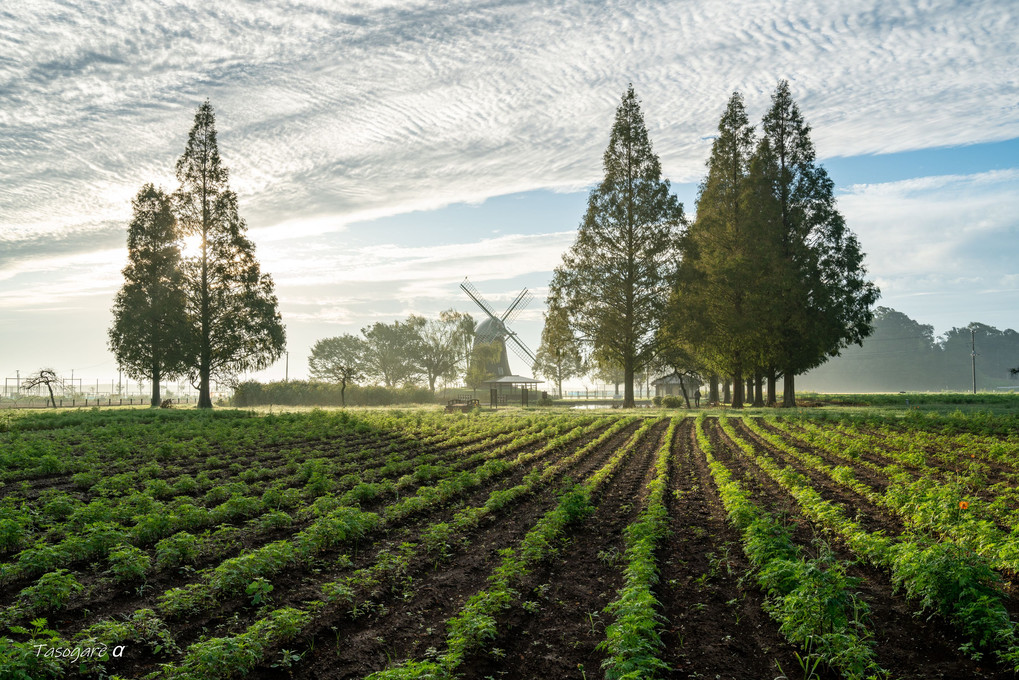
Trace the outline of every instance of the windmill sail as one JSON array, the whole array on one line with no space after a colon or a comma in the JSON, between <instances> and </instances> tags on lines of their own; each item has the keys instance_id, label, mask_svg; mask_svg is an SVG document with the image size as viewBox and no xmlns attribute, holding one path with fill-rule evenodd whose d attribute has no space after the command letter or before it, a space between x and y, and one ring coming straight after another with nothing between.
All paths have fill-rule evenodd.
<instances>
[{"instance_id":1,"label":"windmill sail","mask_svg":"<svg viewBox=\"0 0 1019 680\"><path fill-rule=\"evenodd\" d=\"M466 277L460 287L481 309L488 318L478 323L473 346L495 342L501 344L502 354L500 363L493 372L497 375L508 375L510 371L506 357L507 349L513 351L525 364L532 371L536 359L533 353L507 325L514 320L534 297L526 287L519 293L501 317L497 316L492 308L472 283Z\"/></svg>"}]
</instances>

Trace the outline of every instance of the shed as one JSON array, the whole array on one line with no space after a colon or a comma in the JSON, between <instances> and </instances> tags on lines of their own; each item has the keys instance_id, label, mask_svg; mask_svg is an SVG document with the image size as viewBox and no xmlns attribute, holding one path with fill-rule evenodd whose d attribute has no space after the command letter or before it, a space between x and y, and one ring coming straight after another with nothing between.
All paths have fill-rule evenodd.
<instances>
[{"instance_id":1,"label":"shed","mask_svg":"<svg viewBox=\"0 0 1019 680\"><path fill-rule=\"evenodd\" d=\"M661 377L653 381L652 385L655 387L655 396L659 397L670 396L683 396L682 386L685 386L688 396L692 399L695 391L700 388L703 384L698 378L685 374L681 377L678 371L673 371L672 373Z\"/></svg>"}]
</instances>

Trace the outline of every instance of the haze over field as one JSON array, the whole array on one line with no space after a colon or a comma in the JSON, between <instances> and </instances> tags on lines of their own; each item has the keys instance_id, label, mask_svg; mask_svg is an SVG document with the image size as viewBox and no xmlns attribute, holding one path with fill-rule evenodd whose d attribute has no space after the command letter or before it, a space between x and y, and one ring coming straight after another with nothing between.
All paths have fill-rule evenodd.
<instances>
[{"instance_id":1,"label":"haze over field","mask_svg":"<svg viewBox=\"0 0 1019 680\"><path fill-rule=\"evenodd\" d=\"M196 106L207 98L216 106L220 148L264 270L274 277L288 334L291 376L306 374L306 357L315 340L416 313L431 317L452 306L475 313L456 285L466 275L501 309L526 284L542 299L551 274L576 232L590 186L601 177L601 159L619 95L633 82L665 174L690 214L718 117L731 91L743 90L752 119L758 121L778 80L788 78L823 162L839 188L840 208L866 250L868 270L883 292L880 302L942 332L976 320L1002 329L1019 327L1019 54L1015 49L1016 4L1000 1L920 3L634 2L582 3L365 2L334 9L333 3L217 3L212 10L195 3L27 2L0 11L0 366L5 377L44 365L106 380L117 368L105 345L113 295L121 283L131 199L145 181L174 189L173 162L181 154ZM536 301L515 326L529 346L538 346L542 305ZM282 378L282 361L261 375Z\"/></svg>"}]
</instances>

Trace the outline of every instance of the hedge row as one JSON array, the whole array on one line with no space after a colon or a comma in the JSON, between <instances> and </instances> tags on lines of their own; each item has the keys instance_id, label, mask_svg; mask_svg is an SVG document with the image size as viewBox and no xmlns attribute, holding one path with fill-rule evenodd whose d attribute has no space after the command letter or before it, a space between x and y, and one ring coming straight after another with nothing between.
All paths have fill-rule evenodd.
<instances>
[{"instance_id":1,"label":"hedge row","mask_svg":"<svg viewBox=\"0 0 1019 680\"><path fill-rule=\"evenodd\" d=\"M265 405L316 406L342 406L340 385L332 383L292 380L285 382L262 383L250 381L239 384L235 389L231 404L237 407L245 407ZM429 389L409 387L400 388L348 385L345 392L347 406L378 406L414 403L436 403L437 397Z\"/></svg>"}]
</instances>

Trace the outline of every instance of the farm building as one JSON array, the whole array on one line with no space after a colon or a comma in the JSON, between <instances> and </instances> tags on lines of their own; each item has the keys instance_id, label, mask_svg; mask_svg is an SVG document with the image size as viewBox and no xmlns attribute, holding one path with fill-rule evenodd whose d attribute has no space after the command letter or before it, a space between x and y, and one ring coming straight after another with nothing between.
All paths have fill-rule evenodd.
<instances>
[{"instance_id":1,"label":"farm building","mask_svg":"<svg viewBox=\"0 0 1019 680\"><path fill-rule=\"evenodd\" d=\"M702 382L696 378L689 375L680 375L676 370L670 374L661 377L652 382L656 397L673 396L683 396L683 386L687 391L687 395L692 398L695 391L702 386Z\"/></svg>"}]
</instances>

